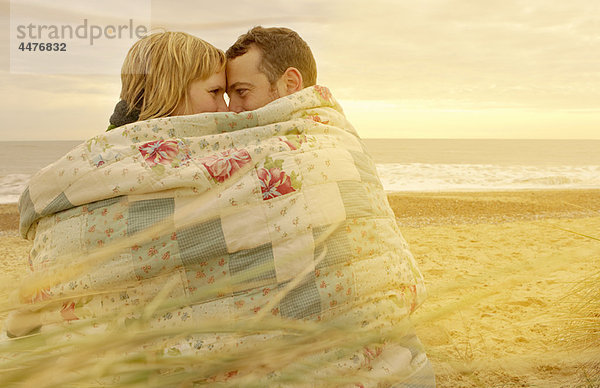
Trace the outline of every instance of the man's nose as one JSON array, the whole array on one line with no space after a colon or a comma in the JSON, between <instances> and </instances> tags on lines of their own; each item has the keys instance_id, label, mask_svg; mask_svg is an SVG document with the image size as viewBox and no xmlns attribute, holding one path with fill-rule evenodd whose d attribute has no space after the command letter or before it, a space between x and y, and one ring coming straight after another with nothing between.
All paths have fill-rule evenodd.
<instances>
[{"instance_id":1,"label":"man's nose","mask_svg":"<svg viewBox=\"0 0 600 388\"><path fill-rule=\"evenodd\" d=\"M230 97L229 106L229 111L232 112L239 113L243 111L243 107L236 97Z\"/></svg>"},{"instance_id":2,"label":"man's nose","mask_svg":"<svg viewBox=\"0 0 600 388\"><path fill-rule=\"evenodd\" d=\"M229 111L237 113L244 111L243 107L239 104L234 104L230 103L229 110Z\"/></svg>"}]
</instances>

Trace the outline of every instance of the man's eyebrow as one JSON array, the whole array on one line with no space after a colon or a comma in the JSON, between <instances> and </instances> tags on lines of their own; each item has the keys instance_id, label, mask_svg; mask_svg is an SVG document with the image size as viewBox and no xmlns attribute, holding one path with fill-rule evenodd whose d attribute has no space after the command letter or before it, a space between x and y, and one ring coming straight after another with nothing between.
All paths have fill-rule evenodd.
<instances>
[{"instance_id":1,"label":"man's eyebrow","mask_svg":"<svg viewBox=\"0 0 600 388\"><path fill-rule=\"evenodd\" d=\"M231 90L237 88L241 86L244 86L249 88L252 87L252 84L245 82L237 82L227 86L227 90Z\"/></svg>"}]
</instances>

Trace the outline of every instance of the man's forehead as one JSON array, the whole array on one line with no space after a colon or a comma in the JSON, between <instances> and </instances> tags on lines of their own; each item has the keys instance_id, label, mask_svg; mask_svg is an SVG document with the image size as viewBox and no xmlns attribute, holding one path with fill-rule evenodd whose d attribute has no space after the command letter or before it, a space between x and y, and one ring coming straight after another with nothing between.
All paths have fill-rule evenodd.
<instances>
[{"instance_id":1,"label":"man's forehead","mask_svg":"<svg viewBox=\"0 0 600 388\"><path fill-rule=\"evenodd\" d=\"M242 55L227 61L227 80L228 86L244 84L252 84L266 76L259 69L259 62L261 58L260 51L252 48Z\"/></svg>"},{"instance_id":2,"label":"man's forehead","mask_svg":"<svg viewBox=\"0 0 600 388\"><path fill-rule=\"evenodd\" d=\"M254 62L258 63L261 59L262 57L262 53L260 49L254 45L250 45L245 53L234 59L243 59L248 62Z\"/></svg>"},{"instance_id":3,"label":"man's forehead","mask_svg":"<svg viewBox=\"0 0 600 388\"><path fill-rule=\"evenodd\" d=\"M251 73L258 72L258 65L261 58L261 54L259 50L255 48L251 47L247 52L239 56L232 59L228 60L227 64L227 68L237 72L239 71L243 71Z\"/></svg>"}]
</instances>

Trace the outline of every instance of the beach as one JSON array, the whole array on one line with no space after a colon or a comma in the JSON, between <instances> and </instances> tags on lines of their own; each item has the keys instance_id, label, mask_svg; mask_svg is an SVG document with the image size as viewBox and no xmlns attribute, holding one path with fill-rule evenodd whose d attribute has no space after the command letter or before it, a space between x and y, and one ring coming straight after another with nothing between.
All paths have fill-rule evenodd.
<instances>
[{"instance_id":1,"label":"beach","mask_svg":"<svg viewBox=\"0 0 600 388\"><path fill-rule=\"evenodd\" d=\"M575 233L600 238L600 190L574 190L570 191L521 191L505 192L390 194L388 199L397 216L402 232L418 262L428 287L429 297L413 317L418 335L424 343L435 370L438 387L556 387L597 386L593 384L585 385L590 371L585 362L599 359L599 349L585 349L586 338L575 338L571 335L578 301L573 297L573 289L586 277L600 271L600 241Z\"/></svg>"},{"instance_id":2,"label":"beach","mask_svg":"<svg viewBox=\"0 0 600 388\"><path fill-rule=\"evenodd\" d=\"M586 362L598 355L598 350L583 350L577 339L568 335L572 328L575 302L572 297L574 287L586 277L600 271L600 242L584 235L600 238L600 190L541 190L533 191L420 193L388 193L388 199L396 215L399 226L419 265L428 288L429 297L413 316L417 332L434 366L439 387L519 387L523 386L558 387L578 386L585 383ZM0 266L3 277L16 281L27 271L27 256L32 244L18 236L18 208L14 204L0 205Z\"/></svg>"}]
</instances>

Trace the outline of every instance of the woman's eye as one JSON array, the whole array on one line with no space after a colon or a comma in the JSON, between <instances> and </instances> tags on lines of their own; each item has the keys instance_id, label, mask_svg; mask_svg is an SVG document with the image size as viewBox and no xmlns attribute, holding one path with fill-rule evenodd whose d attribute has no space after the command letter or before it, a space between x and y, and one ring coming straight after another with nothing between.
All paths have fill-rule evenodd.
<instances>
[{"instance_id":1,"label":"woman's eye","mask_svg":"<svg viewBox=\"0 0 600 388\"><path fill-rule=\"evenodd\" d=\"M212 94L217 95L219 91L219 89L215 89L208 91Z\"/></svg>"}]
</instances>

